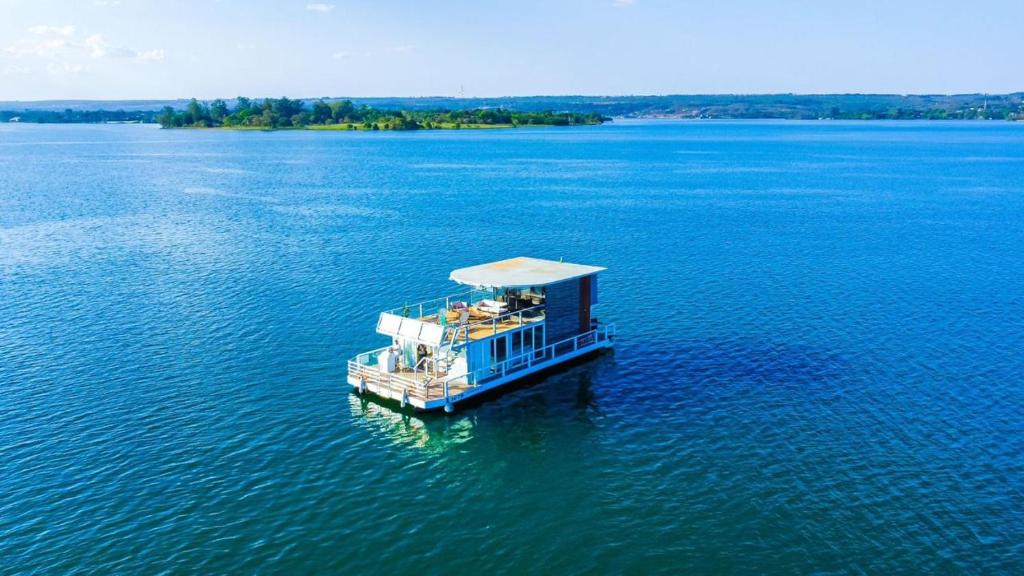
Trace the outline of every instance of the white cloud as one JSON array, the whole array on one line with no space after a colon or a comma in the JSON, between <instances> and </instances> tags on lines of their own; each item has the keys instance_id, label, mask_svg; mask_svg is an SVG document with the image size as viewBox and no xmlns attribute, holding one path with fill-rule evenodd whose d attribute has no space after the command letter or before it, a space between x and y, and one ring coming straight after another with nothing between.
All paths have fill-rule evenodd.
<instances>
[{"instance_id":1,"label":"white cloud","mask_svg":"<svg viewBox=\"0 0 1024 576\"><path fill-rule=\"evenodd\" d=\"M135 56L135 60L142 62L154 62L163 60L165 56L165 51L162 49L154 49L146 51L137 52Z\"/></svg>"},{"instance_id":2,"label":"white cloud","mask_svg":"<svg viewBox=\"0 0 1024 576\"><path fill-rule=\"evenodd\" d=\"M165 51L160 48L143 51L138 51L131 48L119 46L114 46L107 42L102 34L95 34L85 38L85 48L89 51L91 58L102 58L106 57L117 58L125 58L132 59L138 62L152 62L164 60L165 55Z\"/></svg>"},{"instance_id":3,"label":"white cloud","mask_svg":"<svg viewBox=\"0 0 1024 576\"><path fill-rule=\"evenodd\" d=\"M311 3L306 5L306 10L315 12L326 13L333 11L336 6L332 4L320 3Z\"/></svg>"},{"instance_id":4,"label":"white cloud","mask_svg":"<svg viewBox=\"0 0 1024 576\"><path fill-rule=\"evenodd\" d=\"M635 5L637 2L637 0L613 0L613 6L619 8L623 8Z\"/></svg>"},{"instance_id":5,"label":"white cloud","mask_svg":"<svg viewBox=\"0 0 1024 576\"><path fill-rule=\"evenodd\" d=\"M10 57L11 61L2 71L4 75L27 74L33 71L44 71L54 77L74 77L91 68L87 65L88 59L123 59L138 63L152 63L164 60L166 54L162 48L139 50L109 43L103 34L98 33L87 36L83 39L75 34L75 27L71 25L59 26L37 25L26 30L30 35L24 37L18 42L3 49L0 54ZM15 60L26 64L14 64Z\"/></svg>"},{"instance_id":6,"label":"white cloud","mask_svg":"<svg viewBox=\"0 0 1024 576\"><path fill-rule=\"evenodd\" d=\"M412 44L405 44L393 46L386 48L386 52L393 53L406 53L411 52L415 50L416 46Z\"/></svg>"},{"instance_id":7,"label":"white cloud","mask_svg":"<svg viewBox=\"0 0 1024 576\"><path fill-rule=\"evenodd\" d=\"M61 39L47 39L36 42L24 42L6 47L4 51L11 56L19 58L29 56L48 57L70 46L68 41Z\"/></svg>"},{"instance_id":8,"label":"white cloud","mask_svg":"<svg viewBox=\"0 0 1024 576\"><path fill-rule=\"evenodd\" d=\"M48 36L51 35L68 37L73 35L75 31L75 26L73 25L56 26L42 25L36 25L27 29L32 34Z\"/></svg>"},{"instance_id":9,"label":"white cloud","mask_svg":"<svg viewBox=\"0 0 1024 576\"><path fill-rule=\"evenodd\" d=\"M94 58L101 58L107 55L107 50L108 46L102 34L94 34L85 39L85 46L90 51L90 55Z\"/></svg>"}]
</instances>

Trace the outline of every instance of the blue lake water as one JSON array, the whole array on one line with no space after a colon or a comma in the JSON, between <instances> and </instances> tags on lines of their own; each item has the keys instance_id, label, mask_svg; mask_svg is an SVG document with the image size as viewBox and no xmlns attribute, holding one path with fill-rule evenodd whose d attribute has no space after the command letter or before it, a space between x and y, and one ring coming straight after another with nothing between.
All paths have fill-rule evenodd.
<instances>
[{"instance_id":1,"label":"blue lake water","mask_svg":"<svg viewBox=\"0 0 1024 576\"><path fill-rule=\"evenodd\" d=\"M1024 572L1024 125L1005 123L616 122L602 127L401 133L163 131L151 126L0 126L0 573L527 573L755 573ZM385 342L373 332L377 311L449 292L449 270L520 254L607 266L595 315L619 326L616 351L452 416L407 414L352 395L344 383L345 359Z\"/></svg>"}]
</instances>

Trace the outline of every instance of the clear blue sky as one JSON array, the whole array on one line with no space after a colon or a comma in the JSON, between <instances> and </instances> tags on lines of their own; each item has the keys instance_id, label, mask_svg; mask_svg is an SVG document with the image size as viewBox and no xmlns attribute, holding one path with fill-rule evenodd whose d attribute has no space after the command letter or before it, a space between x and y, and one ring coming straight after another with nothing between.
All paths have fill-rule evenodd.
<instances>
[{"instance_id":1,"label":"clear blue sky","mask_svg":"<svg viewBox=\"0 0 1024 576\"><path fill-rule=\"evenodd\" d=\"M87 98L97 99L258 96L363 96L589 94L892 92L896 93L1003 92L1024 90L1024 0L931 1L725 0L714 2L654 0L492 1L484 0L412 1L364 0L189 0L177 2L150 0L0 0L0 100Z\"/></svg>"}]
</instances>

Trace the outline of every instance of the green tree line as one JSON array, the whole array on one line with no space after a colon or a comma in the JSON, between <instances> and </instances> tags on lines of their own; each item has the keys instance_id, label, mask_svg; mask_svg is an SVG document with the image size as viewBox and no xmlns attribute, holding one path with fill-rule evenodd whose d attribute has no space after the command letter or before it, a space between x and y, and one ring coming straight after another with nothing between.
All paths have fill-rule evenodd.
<instances>
[{"instance_id":1,"label":"green tree line","mask_svg":"<svg viewBox=\"0 0 1024 576\"><path fill-rule=\"evenodd\" d=\"M155 118L164 128L183 127L247 127L268 129L339 125L352 129L377 130L409 130L443 128L457 128L465 126L542 125L564 126L573 125L600 124L607 118L595 113L559 112L520 112L503 109L483 109L416 111L381 110L366 106L357 106L348 100L329 103L319 99L308 106L305 101L283 98L254 99L239 97L231 109L221 98L206 104L193 98L182 111L165 106Z\"/></svg>"},{"instance_id":2,"label":"green tree line","mask_svg":"<svg viewBox=\"0 0 1024 576\"><path fill-rule=\"evenodd\" d=\"M151 123L155 121L156 112L152 111L98 110L78 110L66 109L62 111L54 110L30 110L18 111L8 110L0 111L0 122L19 121L33 123L97 123L116 122Z\"/></svg>"}]
</instances>

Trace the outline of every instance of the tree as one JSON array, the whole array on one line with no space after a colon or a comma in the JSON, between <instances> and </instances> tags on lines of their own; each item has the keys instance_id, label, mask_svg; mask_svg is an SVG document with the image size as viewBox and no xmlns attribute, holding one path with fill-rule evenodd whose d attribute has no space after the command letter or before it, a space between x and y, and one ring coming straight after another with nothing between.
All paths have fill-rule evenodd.
<instances>
[{"instance_id":1,"label":"tree","mask_svg":"<svg viewBox=\"0 0 1024 576\"><path fill-rule=\"evenodd\" d=\"M355 109L353 103L349 100L343 100L345 101L335 102L330 105L332 117L337 122L346 121L344 122L357 121L362 119L354 115Z\"/></svg>"},{"instance_id":2,"label":"tree","mask_svg":"<svg viewBox=\"0 0 1024 576\"><path fill-rule=\"evenodd\" d=\"M214 125L222 124L224 119L228 116L228 109L225 102L221 99L216 99L211 103L210 110L210 117Z\"/></svg>"},{"instance_id":3,"label":"tree","mask_svg":"<svg viewBox=\"0 0 1024 576\"><path fill-rule=\"evenodd\" d=\"M164 106L155 120L164 128L174 127L176 115L174 110L169 106Z\"/></svg>"},{"instance_id":4,"label":"tree","mask_svg":"<svg viewBox=\"0 0 1024 576\"><path fill-rule=\"evenodd\" d=\"M200 103L194 98L192 98L187 106L185 114L185 121L187 125L202 126L207 126L209 122L209 111L206 106Z\"/></svg>"},{"instance_id":5,"label":"tree","mask_svg":"<svg viewBox=\"0 0 1024 576\"><path fill-rule=\"evenodd\" d=\"M310 117L310 121L315 124L327 124L333 117L333 112L330 106L322 100L318 100L313 105Z\"/></svg>"},{"instance_id":6,"label":"tree","mask_svg":"<svg viewBox=\"0 0 1024 576\"><path fill-rule=\"evenodd\" d=\"M274 113L279 117L283 119L289 119L293 116L303 111L304 105L303 101L299 100L291 100L285 97L276 100L268 99Z\"/></svg>"}]
</instances>

